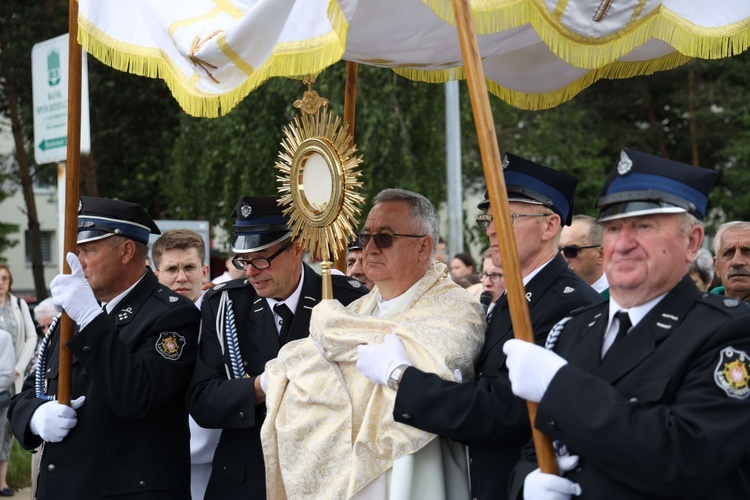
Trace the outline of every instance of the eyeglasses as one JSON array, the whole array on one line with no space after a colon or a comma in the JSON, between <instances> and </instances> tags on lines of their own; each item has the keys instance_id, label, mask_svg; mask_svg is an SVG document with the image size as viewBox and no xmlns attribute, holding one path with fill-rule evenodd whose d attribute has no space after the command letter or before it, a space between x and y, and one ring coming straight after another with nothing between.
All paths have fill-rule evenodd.
<instances>
[{"instance_id":1,"label":"eyeglasses","mask_svg":"<svg viewBox=\"0 0 750 500\"><path fill-rule=\"evenodd\" d=\"M357 237L362 248L365 249L372 238L377 249L383 249L391 247L393 244L394 238L398 237L421 238L427 235L398 234L396 233L360 233Z\"/></svg>"},{"instance_id":2,"label":"eyeglasses","mask_svg":"<svg viewBox=\"0 0 750 500\"><path fill-rule=\"evenodd\" d=\"M194 263L190 263L182 266L175 265L160 269L159 268L159 272L168 278L173 278L177 276L180 270L184 271L186 276L193 276L200 272L200 266Z\"/></svg>"},{"instance_id":3,"label":"eyeglasses","mask_svg":"<svg viewBox=\"0 0 750 500\"><path fill-rule=\"evenodd\" d=\"M477 217L476 222L481 229L486 230L493 221L493 215L489 214L481 214ZM527 217L544 217L554 215L553 213L535 214L521 214L511 213L510 216L512 225L518 218Z\"/></svg>"},{"instance_id":4,"label":"eyeglasses","mask_svg":"<svg viewBox=\"0 0 750 500\"><path fill-rule=\"evenodd\" d=\"M290 240L271 256L252 259L245 259L238 256L235 256L232 260L234 267L239 270L246 270L248 265L252 265L256 270L263 270L269 268L271 265L271 261L279 255L292 244L292 240Z\"/></svg>"},{"instance_id":5,"label":"eyeglasses","mask_svg":"<svg viewBox=\"0 0 750 500\"><path fill-rule=\"evenodd\" d=\"M490 273L482 272L480 275L480 280L484 280L485 278L489 278L490 282L494 284L496 284L500 282L503 277L503 274L497 273Z\"/></svg>"},{"instance_id":6,"label":"eyeglasses","mask_svg":"<svg viewBox=\"0 0 750 500\"><path fill-rule=\"evenodd\" d=\"M593 248L598 248L602 245L590 245L586 246L569 246L561 247L560 250L566 258L571 259L577 258L578 254L581 250Z\"/></svg>"}]
</instances>

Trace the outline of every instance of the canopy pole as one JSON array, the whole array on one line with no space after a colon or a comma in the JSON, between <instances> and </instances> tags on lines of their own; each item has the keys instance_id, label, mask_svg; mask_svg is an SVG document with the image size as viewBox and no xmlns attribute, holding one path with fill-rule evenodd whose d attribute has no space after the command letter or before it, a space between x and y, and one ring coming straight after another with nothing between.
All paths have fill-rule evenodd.
<instances>
[{"instance_id":1,"label":"canopy pole","mask_svg":"<svg viewBox=\"0 0 750 500\"><path fill-rule=\"evenodd\" d=\"M353 142L355 129L356 113L356 94L358 75L358 63L347 61L346 66L346 75L344 99L344 121L348 126L348 130ZM336 254L334 261L334 268L344 273L346 272L347 249L343 249Z\"/></svg>"},{"instance_id":2,"label":"canopy pole","mask_svg":"<svg viewBox=\"0 0 750 500\"><path fill-rule=\"evenodd\" d=\"M468 0L452 0L473 112L485 177L497 232L503 270L506 280L508 301L515 338L534 343L534 339L527 302L525 297L520 265L513 233L505 183L502 174L500 155L485 79L471 12ZM557 465L551 440L534 427L538 404L527 401L529 415L534 443L541 472L557 474Z\"/></svg>"},{"instance_id":3,"label":"canopy pole","mask_svg":"<svg viewBox=\"0 0 750 500\"><path fill-rule=\"evenodd\" d=\"M67 156L66 169L64 242L64 256L69 252L76 253L77 229L77 218L79 194L80 136L81 118L82 66L82 50L77 40L78 26L78 0L69 0L69 40L68 55L69 59L68 74ZM59 372L57 397L59 403L70 406L71 397L71 380L72 354L66 345L72 337L73 329L73 322L67 314L63 313L61 318ZM70 273L70 267L64 257L63 262L63 273Z\"/></svg>"}]
</instances>

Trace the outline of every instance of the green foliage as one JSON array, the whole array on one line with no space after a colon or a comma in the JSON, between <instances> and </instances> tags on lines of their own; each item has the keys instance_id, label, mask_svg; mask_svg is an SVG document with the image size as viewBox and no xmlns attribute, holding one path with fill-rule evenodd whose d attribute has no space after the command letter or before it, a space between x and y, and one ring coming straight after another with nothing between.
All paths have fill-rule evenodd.
<instances>
[{"instance_id":1,"label":"green foliage","mask_svg":"<svg viewBox=\"0 0 750 500\"><path fill-rule=\"evenodd\" d=\"M750 56L747 52L736 57L714 61L697 60L674 70L637 78L597 82L568 103L546 111L533 112L518 110L491 96L494 120L501 152L512 152L580 177L575 213L596 214L595 202L606 175L623 146L720 171L719 187L711 194L711 224L727 219L750 219L750 196L746 187L750 181L750 107L744 94L750 76ZM214 120L191 118L181 111L163 82L116 71L89 57L92 156L99 195L142 203L155 217L204 220L230 227L229 215L239 196L274 194L277 189L275 165L284 126L298 113L292 104L306 88L297 80L273 79L254 91L228 115ZM357 89L357 117L354 136L363 158L363 194L367 200L384 187L399 187L419 191L438 205L445 200L444 86L407 81L386 69L360 65ZM67 31L67 1L27 2L9 0L0 7L6 44L0 69L0 113L9 114L3 76L13 76L20 100L23 131L28 150L31 146L31 78L29 53L33 44ZM467 193L484 193L484 177L468 93L464 82L460 85L463 183ZM327 68L318 78L313 88L330 100L330 108L339 115L343 113L345 62ZM484 241L484 236L467 223L467 240ZM54 178L54 169L43 166L34 169L38 175Z\"/></svg>"},{"instance_id":2,"label":"green foliage","mask_svg":"<svg viewBox=\"0 0 750 500\"><path fill-rule=\"evenodd\" d=\"M14 437L12 443L11 452L6 479L9 486L14 489L25 488L31 486L31 453L23 449ZM5 425L10 425L7 421Z\"/></svg>"}]
</instances>

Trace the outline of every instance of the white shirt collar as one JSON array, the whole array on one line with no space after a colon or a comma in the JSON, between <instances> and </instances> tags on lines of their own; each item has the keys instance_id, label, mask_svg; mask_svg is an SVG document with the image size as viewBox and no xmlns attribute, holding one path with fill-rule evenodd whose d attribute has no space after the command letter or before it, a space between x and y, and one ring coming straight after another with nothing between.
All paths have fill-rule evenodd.
<instances>
[{"instance_id":1,"label":"white shirt collar","mask_svg":"<svg viewBox=\"0 0 750 500\"><path fill-rule=\"evenodd\" d=\"M609 286L607 278L605 273L602 273L601 277L594 283L591 285L593 289L599 293L600 293L607 289Z\"/></svg>"},{"instance_id":2,"label":"white shirt collar","mask_svg":"<svg viewBox=\"0 0 750 500\"><path fill-rule=\"evenodd\" d=\"M283 300L279 300L272 298L267 298L265 299L272 311L274 306L278 303L284 303L290 310L294 314L296 314L296 310L300 299L304 280L304 267L301 271L301 275L299 283L297 287L293 293L287 298Z\"/></svg>"},{"instance_id":3,"label":"white shirt collar","mask_svg":"<svg viewBox=\"0 0 750 500\"><path fill-rule=\"evenodd\" d=\"M543 264L524 277L522 281L524 286L525 286L545 267L553 260L554 260L554 256L553 258L547 261Z\"/></svg>"},{"instance_id":4,"label":"white shirt collar","mask_svg":"<svg viewBox=\"0 0 750 500\"><path fill-rule=\"evenodd\" d=\"M120 301L141 281L146 274L146 272L152 272L147 269L144 273L139 280L138 280L132 285L122 293L118 295L108 302L102 302L102 307L104 307L107 314L111 313Z\"/></svg>"},{"instance_id":5,"label":"white shirt collar","mask_svg":"<svg viewBox=\"0 0 750 500\"><path fill-rule=\"evenodd\" d=\"M637 325L666 295L665 293L643 304L626 309L619 305L614 299L610 297L609 302L609 316L608 329L612 322L615 314L620 311L623 310L627 311L633 327Z\"/></svg>"}]
</instances>

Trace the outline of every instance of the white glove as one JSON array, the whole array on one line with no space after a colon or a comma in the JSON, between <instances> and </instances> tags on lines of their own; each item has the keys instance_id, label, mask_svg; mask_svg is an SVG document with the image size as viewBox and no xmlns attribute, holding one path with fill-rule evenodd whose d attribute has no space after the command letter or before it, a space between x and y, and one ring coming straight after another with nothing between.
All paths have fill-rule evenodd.
<instances>
[{"instance_id":1,"label":"white glove","mask_svg":"<svg viewBox=\"0 0 750 500\"><path fill-rule=\"evenodd\" d=\"M562 477L552 474L542 473L538 468L526 476L524 483L524 500L568 500L573 496L579 496L582 492L580 485Z\"/></svg>"},{"instance_id":2,"label":"white glove","mask_svg":"<svg viewBox=\"0 0 750 500\"><path fill-rule=\"evenodd\" d=\"M412 366L406 356L403 345L396 335L390 334L385 336L383 343L372 345L361 345L357 346L357 351L360 359L356 363L357 368L361 371L364 376L374 383L388 386L388 378L395 368L402 365Z\"/></svg>"},{"instance_id":3,"label":"white glove","mask_svg":"<svg viewBox=\"0 0 750 500\"><path fill-rule=\"evenodd\" d=\"M265 371L259 375L260 379L260 385L263 392L267 394L268 377L267 377Z\"/></svg>"},{"instance_id":4,"label":"white glove","mask_svg":"<svg viewBox=\"0 0 750 500\"><path fill-rule=\"evenodd\" d=\"M578 466L579 460L579 455L566 455L564 456L556 456L558 468L560 474L571 471Z\"/></svg>"},{"instance_id":5,"label":"white glove","mask_svg":"<svg viewBox=\"0 0 750 500\"><path fill-rule=\"evenodd\" d=\"M558 370L568 362L552 351L539 346L535 344L517 339L510 339L503 345L503 352L507 355L506 363L512 388L514 394L529 401L536 402L540 401Z\"/></svg>"},{"instance_id":6,"label":"white glove","mask_svg":"<svg viewBox=\"0 0 750 500\"><path fill-rule=\"evenodd\" d=\"M97 301L89 284L85 277L80 263L76 255L70 252L66 256L72 275L60 274L53 279L50 285L50 290L55 308L60 312L64 310L75 323L79 325L80 329L84 329L94 318L103 312Z\"/></svg>"},{"instance_id":7,"label":"white glove","mask_svg":"<svg viewBox=\"0 0 750 500\"><path fill-rule=\"evenodd\" d=\"M71 407L61 404L56 401L50 401L43 404L36 409L32 416L30 423L30 429L33 434L40 436L45 442L60 442L67 436L70 430L75 427L77 423L76 412L83 404L85 400L85 396L81 396L71 402Z\"/></svg>"}]
</instances>

